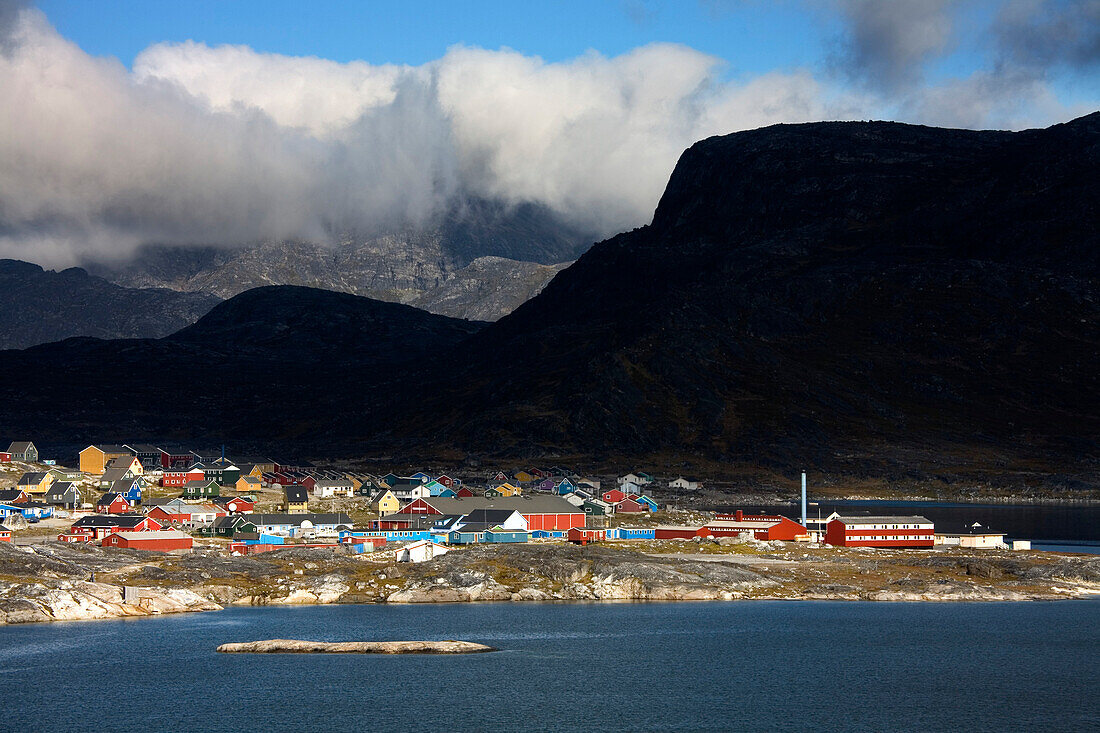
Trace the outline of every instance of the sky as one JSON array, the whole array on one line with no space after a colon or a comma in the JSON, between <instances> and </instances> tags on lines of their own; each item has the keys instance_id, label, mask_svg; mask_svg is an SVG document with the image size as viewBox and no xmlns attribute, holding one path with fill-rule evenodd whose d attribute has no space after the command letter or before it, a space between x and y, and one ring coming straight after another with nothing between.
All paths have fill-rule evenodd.
<instances>
[{"instance_id":1,"label":"sky","mask_svg":"<svg viewBox=\"0 0 1100 733\"><path fill-rule=\"evenodd\" d=\"M189 0L0 0L0 254L58 267L91 258L125 258L143 243L238 245L269 239L300 238L329 242L349 231L368 233L429 225L465 196L543 204L572 222L604 236L647 223L680 153L698 139L776 123L878 119L957 127L1019 129L1065 121L1100 108L1100 0L602 0L548 2Z\"/></svg>"}]
</instances>

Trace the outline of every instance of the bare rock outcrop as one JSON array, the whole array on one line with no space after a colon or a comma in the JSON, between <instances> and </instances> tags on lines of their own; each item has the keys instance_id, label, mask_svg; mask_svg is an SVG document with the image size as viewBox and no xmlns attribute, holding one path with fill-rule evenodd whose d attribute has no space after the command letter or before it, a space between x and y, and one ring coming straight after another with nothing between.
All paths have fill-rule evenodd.
<instances>
[{"instance_id":1,"label":"bare rock outcrop","mask_svg":"<svg viewBox=\"0 0 1100 733\"><path fill-rule=\"evenodd\" d=\"M459 654L482 653L496 651L493 647L472 642L451 640L435 641L396 641L374 642L365 641L341 642L329 642L277 639L223 644L216 649L220 653L344 653L367 654Z\"/></svg>"}]
</instances>

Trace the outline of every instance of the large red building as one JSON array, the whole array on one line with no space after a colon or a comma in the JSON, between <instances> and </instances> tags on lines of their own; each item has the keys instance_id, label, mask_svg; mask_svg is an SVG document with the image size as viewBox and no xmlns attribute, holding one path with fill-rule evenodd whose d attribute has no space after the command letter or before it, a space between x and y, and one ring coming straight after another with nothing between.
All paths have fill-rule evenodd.
<instances>
[{"instance_id":1,"label":"large red building","mask_svg":"<svg viewBox=\"0 0 1100 733\"><path fill-rule=\"evenodd\" d=\"M712 537L738 536L744 533L751 533L755 539L767 541L774 540L793 541L800 537L808 537L808 530L801 524L781 515L745 515L742 510L738 510L733 514L717 514L715 520L704 526Z\"/></svg>"},{"instance_id":2,"label":"large red building","mask_svg":"<svg viewBox=\"0 0 1100 733\"><path fill-rule=\"evenodd\" d=\"M528 531L562 531L577 527L586 527L586 513L558 496L531 495L519 497L480 497L458 498L428 497L416 499L401 509L401 515L451 515L462 516L479 509L491 510L496 509L514 510L520 513L528 523Z\"/></svg>"},{"instance_id":3,"label":"large red building","mask_svg":"<svg viewBox=\"0 0 1100 733\"><path fill-rule=\"evenodd\" d=\"M830 545L850 547L930 547L934 545L935 535L933 522L922 516L838 516L826 525L825 543Z\"/></svg>"},{"instance_id":4,"label":"large red building","mask_svg":"<svg viewBox=\"0 0 1100 733\"><path fill-rule=\"evenodd\" d=\"M160 551L166 552L176 550L190 550L194 544L191 536L176 530L155 530L153 531L121 531L112 533L102 540L101 546Z\"/></svg>"}]
</instances>

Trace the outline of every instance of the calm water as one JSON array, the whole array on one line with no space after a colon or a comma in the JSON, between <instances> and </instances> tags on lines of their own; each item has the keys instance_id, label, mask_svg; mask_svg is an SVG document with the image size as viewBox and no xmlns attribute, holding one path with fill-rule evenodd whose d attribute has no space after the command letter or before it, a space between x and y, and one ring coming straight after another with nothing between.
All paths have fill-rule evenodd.
<instances>
[{"instance_id":1,"label":"calm water","mask_svg":"<svg viewBox=\"0 0 1100 733\"><path fill-rule=\"evenodd\" d=\"M811 730L1098 730L1100 721L1100 600L1009 604L896 604L797 602L641 604L481 604L230 609L223 612L139 620L0 627L0 730L425 731ZM276 655L217 655L216 644L274 637L332 640L461 638L493 644L504 652L463 657Z\"/></svg>"}]
</instances>

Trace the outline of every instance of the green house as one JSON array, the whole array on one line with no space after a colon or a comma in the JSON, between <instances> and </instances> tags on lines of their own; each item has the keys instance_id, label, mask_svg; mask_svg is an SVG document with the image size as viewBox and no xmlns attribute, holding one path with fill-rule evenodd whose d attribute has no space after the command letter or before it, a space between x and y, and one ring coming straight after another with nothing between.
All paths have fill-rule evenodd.
<instances>
[{"instance_id":1,"label":"green house","mask_svg":"<svg viewBox=\"0 0 1100 733\"><path fill-rule=\"evenodd\" d=\"M216 480L212 479L202 479L204 480L189 481L183 485L182 498L187 499L200 499L220 496L220 486Z\"/></svg>"}]
</instances>

